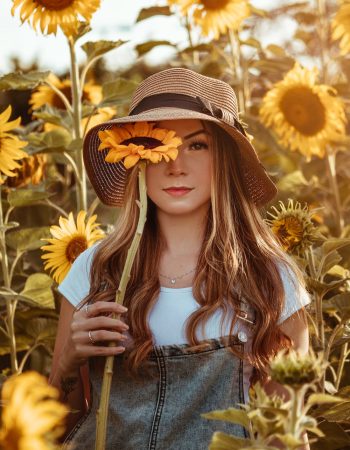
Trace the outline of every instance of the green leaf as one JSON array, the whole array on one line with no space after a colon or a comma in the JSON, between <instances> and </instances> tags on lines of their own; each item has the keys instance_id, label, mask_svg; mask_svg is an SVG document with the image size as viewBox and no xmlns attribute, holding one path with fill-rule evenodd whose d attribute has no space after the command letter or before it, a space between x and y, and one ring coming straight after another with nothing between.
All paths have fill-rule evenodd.
<instances>
[{"instance_id":1,"label":"green leaf","mask_svg":"<svg viewBox=\"0 0 350 450\"><path fill-rule=\"evenodd\" d=\"M55 307L54 296L51 288L53 281L51 277L46 274L42 273L37 273L29 276L26 281L24 288L20 293L20 294L28 299L36 306L43 308L54 309Z\"/></svg>"},{"instance_id":2,"label":"green leaf","mask_svg":"<svg viewBox=\"0 0 350 450\"><path fill-rule=\"evenodd\" d=\"M169 7L170 6L154 6L150 7L141 9L138 16L136 20L136 23L154 16L160 15L164 15L168 16L172 15L172 13Z\"/></svg>"},{"instance_id":3,"label":"green leaf","mask_svg":"<svg viewBox=\"0 0 350 450\"><path fill-rule=\"evenodd\" d=\"M179 52L181 54L190 54L197 51L200 52L211 52L213 47L209 44L199 44L197 45L188 47L184 49Z\"/></svg>"},{"instance_id":4,"label":"green leaf","mask_svg":"<svg viewBox=\"0 0 350 450\"><path fill-rule=\"evenodd\" d=\"M216 431L218 432L214 432L213 436L208 448L210 450L239 450L243 448L247 448L244 444L251 444L251 441L249 439L245 439L239 438L222 432Z\"/></svg>"},{"instance_id":5,"label":"green leaf","mask_svg":"<svg viewBox=\"0 0 350 450\"><path fill-rule=\"evenodd\" d=\"M7 90L11 89L18 90L26 90L33 89L45 81L50 74L49 70L45 72L32 71L27 73L23 73L19 72L7 74L0 77L0 90Z\"/></svg>"},{"instance_id":6,"label":"green leaf","mask_svg":"<svg viewBox=\"0 0 350 450\"><path fill-rule=\"evenodd\" d=\"M57 322L56 320L44 317L35 317L29 322L25 323L25 331L28 335L32 337L37 341L43 341L48 343L52 343L55 339L56 334L57 330Z\"/></svg>"},{"instance_id":7,"label":"green leaf","mask_svg":"<svg viewBox=\"0 0 350 450\"><path fill-rule=\"evenodd\" d=\"M138 85L137 82L120 77L115 80L103 84L102 89L103 99L102 106L113 105L120 103L128 102L132 94L135 90Z\"/></svg>"},{"instance_id":8,"label":"green leaf","mask_svg":"<svg viewBox=\"0 0 350 450\"><path fill-rule=\"evenodd\" d=\"M29 144L29 150L33 153L42 152L40 153L59 152L65 152L69 146L72 140L72 136L65 128L59 128L54 130L46 132L40 133L28 133L27 140Z\"/></svg>"},{"instance_id":9,"label":"green leaf","mask_svg":"<svg viewBox=\"0 0 350 450\"><path fill-rule=\"evenodd\" d=\"M303 444L303 441L301 439L297 439L290 433L283 434L277 433L275 434L276 438L278 438L288 449L292 448L296 448L295 449L299 447Z\"/></svg>"},{"instance_id":10,"label":"green leaf","mask_svg":"<svg viewBox=\"0 0 350 450\"><path fill-rule=\"evenodd\" d=\"M280 190L290 192L294 192L295 190L309 185L309 183L304 176L304 175L301 170L296 170L296 171L289 173L285 176L284 176L278 181L277 186Z\"/></svg>"},{"instance_id":11,"label":"green leaf","mask_svg":"<svg viewBox=\"0 0 350 450\"><path fill-rule=\"evenodd\" d=\"M15 228L21 225L17 222L13 221L7 223L2 226L0 226L0 230L5 232L13 228Z\"/></svg>"},{"instance_id":12,"label":"green leaf","mask_svg":"<svg viewBox=\"0 0 350 450\"><path fill-rule=\"evenodd\" d=\"M148 52L154 48L158 46L164 45L169 46L176 47L176 45L166 40L152 40L154 41L149 41L135 46L135 50L137 51L139 57L143 55Z\"/></svg>"},{"instance_id":13,"label":"green leaf","mask_svg":"<svg viewBox=\"0 0 350 450\"><path fill-rule=\"evenodd\" d=\"M328 302L334 305L335 305L338 310L338 312L343 320L345 321L350 319L350 292L345 292L336 295L332 297Z\"/></svg>"},{"instance_id":14,"label":"green leaf","mask_svg":"<svg viewBox=\"0 0 350 450\"><path fill-rule=\"evenodd\" d=\"M14 190L9 192L7 199L11 207L19 207L32 205L37 204L53 195L43 191L38 191L32 190L25 188L27 189L20 189Z\"/></svg>"},{"instance_id":15,"label":"green leaf","mask_svg":"<svg viewBox=\"0 0 350 450\"><path fill-rule=\"evenodd\" d=\"M324 257L321 272L322 277L324 275L331 269L340 262L342 261L342 256L335 250L329 253Z\"/></svg>"},{"instance_id":16,"label":"green leaf","mask_svg":"<svg viewBox=\"0 0 350 450\"><path fill-rule=\"evenodd\" d=\"M284 48L283 48L279 46L274 44L271 44L267 46L266 49L267 50L274 55L278 57L285 57L286 55Z\"/></svg>"},{"instance_id":17,"label":"green leaf","mask_svg":"<svg viewBox=\"0 0 350 450\"><path fill-rule=\"evenodd\" d=\"M317 441L317 450L337 450L349 448L350 444L350 438L340 425L336 423L332 423L326 420L322 420L318 426L324 434L325 436Z\"/></svg>"},{"instance_id":18,"label":"green leaf","mask_svg":"<svg viewBox=\"0 0 350 450\"><path fill-rule=\"evenodd\" d=\"M108 52L119 47L128 41L119 40L117 41L113 41L102 40L94 42L90 41L85 43L81 46L82 50L86 53L88 61L102 56Z\"/></svg>"},{"instance_id":19,"label":"green leaf","mask_svg":"<svg viewBox=\"0 0 350 450\"><path fill-rule=\"evenodd\" d=\"M50 227L46 226L42 227L25 228L17 231L11 232L7 234L6 242L9 247L17 251L22 252L39 249L43 245L42 238L51 238Z\"/></svg>"},{"instance_id":20,"label":"green leaf","mask_svg":"<svg viewBox=\"0 0 350 450\"><path fill-rule=\"evenodd\" d=\"M315 393L317 394L311 394L308 399L307 401L307 405L309 406L311 405L315 405L327 403L337 403L342 402L345 400L343 398L332 395L320 393Z\"/></svg>"},{"instance_id":21,"label":"green leaf","mask_svg":"<svg viewBox=\"0 0 350 450\"><path fill-rule=\"evenodd\" d=\"M68 130L72 129L72 121L70 116L66 110L59 109L54 107L50 105L46 105L39 109L33 112L33 116L46 122L66 128Z\"/></svg>"},{"instance_id":22,"label":"green leaf","mask_svg":"<svg viewBox=\"0 0 350 450\"><path fill-rule=\"evenodd\" d=\"M17 352L28 350L31 346L33 342L32 338L24 334L22 334L16 333L16 348ZM3 356L11 353L11 349L9 343L8 338L2 335L0 339L0 356Z\"/></svg>"},{"instance_id":23,"label":"green leaf","mask_svg":"<svg viewBox=\"0 0 350 450\"><path fill-rule=\"evenodd\" d=\"M201 414L201 416L210 419L227 421L229 422L238 424L248 428L250 423L246 411L233 408L229 408L225 410L218 410L212 411L208 413Z\"/></svg>"},{"instance_id":24,"label":"green leaf","mask_svg":"<svg viewBox=\"0 0 350 450\"><path fill-rule=\"evenodd\" d=\"M322 251L324 255L326 255L331 252L345 246L350 244L350 239L348 238L332 238L334 239L329 239L325 242L323 243L322 247Z\"/></svg>"}]
</instances>

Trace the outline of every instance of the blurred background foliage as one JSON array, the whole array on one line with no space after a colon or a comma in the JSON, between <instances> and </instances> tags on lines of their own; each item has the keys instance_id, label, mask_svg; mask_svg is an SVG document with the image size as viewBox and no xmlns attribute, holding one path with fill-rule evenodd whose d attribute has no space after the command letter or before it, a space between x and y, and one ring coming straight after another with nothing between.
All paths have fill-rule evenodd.
<instances>
[{"instance_id":1,"label":"blurred background foliage","mask_svg":"<svg viewBox=\"0 0 350 450\"><path fill-rule=\"evenodd\" d=\"M24 66L14 57L12 61L13 71L0 77L0 114L12 107L10 121L21 117L21 126L16 126L10 133L27 144L23 149L27 154L7 177L0 157L0 171L5 174L1 188L1 215L0 231L1 251L0 362L3 378L32 368L48 376L55 337L60 301L56 286L66 272L58 275L60 265L70 266L78 253L95 242L86 240L86 228L93 227L96 213L101 231L96 240L113 227L119 211L100 204L86 178L81 156L82 139L90 127L116 116L127 115L130 98L138 83L151 74L168 67L181 66L227 81L238 94L241 118L264 165L279 187L278 196L261 212L280 240L281 244L297 261L303 270L313 302L308 311L312 347L330 363L318 383L319 392L348 396L350 375L349 365L350 313L350 163L349 136L350 58L347 40L350 35L350 5L348 0L278 2L267 12L242 1L242 19L216 30L206 29L202 9L226 8L230 1L217 2L190 0L171 0L140 10L136 23L161 16L165 22L174 14L188 35L187 45L180 45L167 36L162 40L147 41L136 46L137 57L133 64L116 71L107 68L103 57L112 50L116 52L126 41L85 42L82 46L87 58L79 67L74 53L82 38L89 34L89 19L82 22L73 30L63 30L67 38L67 58L70 62L70 72L53 75L34 64ZM350 448L349 424L350 410L348 401L340 405L323 407L319 425L328 435L311 445L316 449ZM292 40L283 39L267 46L261 44L261 29L272 28L285 16L295 30ZM173 58L155 66L148 65L144 56L163 45L174 49ZM60 244L51 227L59 223L66 240L60 259L52 251ZM45 272L42 256L43 240L51 239L52 254L47 253L46 263L52 263ZM87 224L74 226L74 219L80 211L86 211ZM0 142L5 137L0 120ZM20 10L21 1L14 1L14 8Z\"/></svg>"}]
</instances>

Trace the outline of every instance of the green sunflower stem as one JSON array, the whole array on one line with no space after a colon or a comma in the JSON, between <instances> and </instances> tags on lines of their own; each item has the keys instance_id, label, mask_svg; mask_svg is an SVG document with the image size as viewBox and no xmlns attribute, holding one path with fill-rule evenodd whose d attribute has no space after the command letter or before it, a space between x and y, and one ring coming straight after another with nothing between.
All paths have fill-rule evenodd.
<instances>
[{"instance_id":1,"label":"green sunflower stem","mask_svg":"<svg viewBox=\"0 0 350 450\"><path fill-rule=\"evenodd\" d=\"M16 302L10 297L6 296L5 303L6 301L6 308L7 316L6 320L8 337L9 338L10 350L11 370L13 374L18 373L18 365L15 333L14 326L14 318L15 314ZM11 286L9 267L8 259L6 249L6 231L3 216L2 202L2 198L1 185L0 188L0 241L1 263L4 287L10 290Z\"/></svg>"},{"instance_id":2,"label":"green sunflower stem","mask_svg":"<svg viewBox=\"0 0 350 450\"><path fill-rule=\"evenodd\" d=\"M326 146L326 158L325 158L327 166L327 171L328 173L330 186L333 194L335 203L336 221L336 230L337 236L340 236L343 228L344 228L344 220L339 192L337 180L336 167L336 153L330 150L328 146Z\"/></svg>"},{"instance_id":3,"label":"green sunflower stem","mask_svg":"<svg viewBox=\"0 0 350 450\"><path fill-rule=\"evenodd\" d=\"M242 58L238 33L229 28L228 33L233 65L234 69L235 81L237 85L238 97L239 108L242 113L245 114L246 107L245 90L245 79L242 66Z\"/></svg>"},{"instance_id":4,"label":"green sunflower stem","mask_svg":"<svg viewBox=\"0 0 350 450\"><path fill-rule=\"evenodd\" d=\"M335 384L335 387L338 391L339 389L343 371L348 354L348 343L346 343L342 345L337 369Z\"/></svg>"},{"instance_id":5,"label":"green sunflower stem","mask_svg":"<svg viewBox=\"0 0 350 450\"><path fill-rule=\"evenodd\" d=\"M139 177L138 181L139 187L139 200L138 205L140 209L137 227L134 237L128 251L126 261L123 270L118 289L116 293L115 301L120 304L123 304L127 285L130 277L130 273L140 242L146 220L147 210L147 200L145 174L146 163L142 161L139 164ZM100 404L96 414L96 433L95 450L101 450L105 449L108 414L108 407L113 371L114 356L107 356L106 360L101 391L101 395ZM116 314L115 319L121 316ZM116 345L111 342L110 346Z\"/></svg>"},{"instance_id":6,"label":"green sunflower stem","mask_svg":"<svg viewBox=\"0 0 350 450\"><path fill-rule=\"evenodd\" d=\"M78 143L82 138L81 122L82 114L81 96L82 86L80 86L79 77L79 70L75 50L75 43L72 38L68 38L68 42L70 51L71 71L72 95L73 119L73 134L74 138ZM76 178L76 185L77 207L78 211L87 209L87 191L86 174L83 161L83 155L82 148L80 144L75 153L76 166L78 171L78 175Z\"/></svg>"}]
</instances>

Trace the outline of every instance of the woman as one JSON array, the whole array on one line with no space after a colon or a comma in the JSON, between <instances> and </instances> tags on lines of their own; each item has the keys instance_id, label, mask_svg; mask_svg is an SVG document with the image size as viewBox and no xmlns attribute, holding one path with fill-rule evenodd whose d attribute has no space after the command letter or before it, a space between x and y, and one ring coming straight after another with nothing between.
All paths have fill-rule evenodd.
<instances>
[{"instance_id":1,"label":"woman","mask_svg":"<svg viewBox=\"0 0 350 450\"><path fill-rule=\"evenodd\" d=\"M302 276L296 265L284 252L263 220L259 209L275 196L277 189L263 167L238 120L236 99L232 88L222 81L200 75L188 69L172 68L153 75L142 82L134 94L129 115L98 126L90 131L84 143L84 160L90 180L101 201L112 206L123 206L114 231L103 240L79 255L59 289L63 296L50 382L59 388L63 398L78 414L71 414L69 428L73 430L69 437L77 448L94 448L95 420L103 374L103 356L116 354L109 409L109 422L106 448L131 449L206 449L214 431L219 430L244 438L246 431L241 426L205 420L200 413L230 407L248 401L248 387L260 378L267 392L285 393L282 387L267 379L268 359L281 348L292 346L302 352L308 350L308 330L302 307L310 302ZM146 165L148 208L146 225L131 273L124 303L128 310L113 302L128 249L136 228L138 213L137 165L127 172L122 164L108 164L105 160L108 149L98 151L100 132L116 125L133 134L137 123L174 132L183 140L176 159ZM123 144L155 146L154 138L134 133L133 138L124 140ZM91 393L86 381L88 372L91 385L92 400L86 409L85 401ZM118 341L117 347L108 347L108 341ZM113 312L121 315L119 320L108 316Z\"/></svg>"}]
</instances>

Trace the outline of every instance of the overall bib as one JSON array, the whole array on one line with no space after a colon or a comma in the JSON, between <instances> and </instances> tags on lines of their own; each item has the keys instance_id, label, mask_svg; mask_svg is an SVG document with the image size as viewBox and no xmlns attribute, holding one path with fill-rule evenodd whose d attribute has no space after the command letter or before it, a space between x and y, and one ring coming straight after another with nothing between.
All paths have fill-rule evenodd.
<instances>
[{"instance_id":1,"label":"overall bib","mask_svg":"<svg viewBox=\"0 0 350 450\"><path fill-rule=\"evenodd\" d=\"M122 354L115 357L114 373L112 381L109 407L106 449L131 450L198 450L207 449L214 431L220 431L232 434L238 437L246 437L245 429L239 425L204 418L199 414L218 409L225 409L229 407L238 407L237 403L244 403L243 392L243 361L228 351L230 342L242 352L244 344L235 335L202 341L200 346L191 347L187 344L176 345L154 346L149 358L148 372L138 381L125 376L121 363L122 359L127 357L127 350ZM99 405L103 373L90 368L90 375L92 394L92 404L90 410L80 421L67 438L62 448L87 450L94 449L96 422L96 411Z\"/></svg>"}]
</instances>

